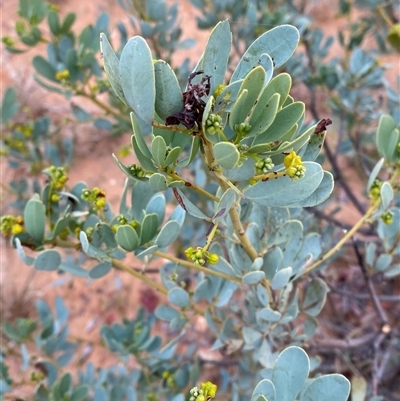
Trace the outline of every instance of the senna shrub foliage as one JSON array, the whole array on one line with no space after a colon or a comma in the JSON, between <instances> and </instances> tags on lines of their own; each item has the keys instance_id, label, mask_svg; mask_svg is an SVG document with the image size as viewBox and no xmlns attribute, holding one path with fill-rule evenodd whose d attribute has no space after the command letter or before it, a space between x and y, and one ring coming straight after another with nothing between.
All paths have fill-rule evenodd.
<instances>
[{"instance_id":1,"label":"senna shrub foliage","mask_svg":"<svg viewBox=\"0 0 400 401\"><path fill-rule=\"evenodd\" d=\"M233 400L270 401L347 401L351 382L341 374L315 375L321 358L310 358L302 348L318 329L317 317L325 304L328 288L320 273L365 221L375 225L382 246L367 243L365 257L369 266L389 278L399 273L398 229L400 222L398 179L400 172L400 146L399 115L377 113L370 89L380 84L383 70L375 65L372 57L357 47L346 64L340 66L316 64L318 70L308 71L296 50L302 32L321 59L331 44L291 12L270 14L256 7L244 10L242 2L232 2L232 9L206 10L204 2L192 2L205 12L198 26L213 27L202 55L192 69L187 64L175 71L170 64L174 50L191 44L180 40L180 29L176 26L177 6L168 7L163 1L141 2L133 8L130 2L120 1L135 14L141 34L128 39L125 26L119 25L121 51L116 53L108 41L108 23L106 15L76 36L71 28L76 16L69 14L61 21L57 11L38 0L20 2L20 15L30 23L17 25L17 33L25 46L34 46L43 39L39 24L46 16L53 38L48 44L48 57L36 56L33 61L38 83L69 98L82 96L98 104L105 114L94 117L76 104L72 109L77 121L93 121L96 126L117 133L132 130L131 145L136 161L128 166L112 155L126 178L118 210L112 208L102 187L88 188L84 182L70 183L65 165L72 157L72 142L64 142L65 153L48 141L51 123L47 118L23 125L10 122L18 109L13 90L7 90L2 109L3 121L8 122L11 133L6 144L11 166L23 162L46 168L47 183L41 188L37 179L33 184L34 195L26 202L27 183L14 184L22 214L2 216L1 227L24 262L36 270L57 271L93 281L117 269L164 295L164 302L152 312L140 308L135 319L101 327L101 336L107 349L121 357L121 363L107 369L89 363L74 377L67 369L79 344L68 337L68 311L62 298L56 298L54 310L41 299L36 304L39 320L19 319L13 324L7 322L2 328L22 360L22 370L34 369L29 381L34 384L33 400L118 400L157 399L202 401L225 396ZM335 187L332 173L323 169L321 152L331 118L321 118L306 124L304 103L291 97L292 79L302 79L311 89L322 82L331 95L332 109L338 116L346 112L345 124L350 127L370 124L372 111L381 116L376 133L361 146L374 146L375 158L365 188L370 202L362 217L338 242L333 239L331 227L324 228L303 208L315 208L327 200ZM195 343L187 347L185 340L197 315L206 320L213 350L220 350L230 365L220 365L218 378L209 378ZM156 257L165 261L157 280L123 262L130 253L146 265ZM12 391L13 381L6 368L11 353L2 350L2 396ZM249 19L245 31L232 30L226 17ZM174 337L155 335L153 328L161 321L166 323ZM33 362L28 344L32 337L43 358ZM233 69L230 63L232 42L236 51L244 49ZM264 32L247 31L258 22L263 27L273 23L277 26ZM389 88L388 112L396 109L394 91ZM2 38L9 51L21 51L10 38ZM342 37L343 46L356 47L358 30L347 44ZM108 93L109 105L97 101L100 93ZM95 54L100 50L106 77ZM384 45L380 31L376 31L377 42ZM132 357L140 366L132 369ZM352 90L359 79L359 91ZM143 19L143 9L151 18Z\"/></svg>"}]
</instances>

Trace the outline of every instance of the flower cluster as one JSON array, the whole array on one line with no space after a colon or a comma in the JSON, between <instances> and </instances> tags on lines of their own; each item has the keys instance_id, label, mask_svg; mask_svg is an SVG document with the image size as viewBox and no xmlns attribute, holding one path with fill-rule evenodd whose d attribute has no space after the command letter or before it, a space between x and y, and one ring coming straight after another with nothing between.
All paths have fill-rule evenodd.
<instances>
[{"instance_id":1,"label":"flower cluster","mask_svg":"<svg viewBox=\"0 0 400 401\"><path fill-rule=\"evenodd\" d=\"M162 374L163 379L167 387L172 388L174 388L176 385L175 377L174 376L171 372L167 371L164 371Z\"/></svg>"},{"instance_id":2,"label":"flower cluster","mask_svg":"<svg viewBox=\"0 0 400 401\"><path fill-rule=\"evenodd\" d=\"M70 77L70 74L68 70L61 70L63 71L59 71L55 74L55 78L59 81L68 81Z\"/></svg>"},{"instance_id":3,"label":"flower cluster","mask_svg":"<svg viewBox=\"0 0 400 401\"><path fill-rule=\"evenodd\" d=\"M385 211L387 212L383 212L380 218L386 225L391 225L393 223L393 219L394 215L393 212L389 211Z\"/></svg>"},{"instance_id":4,"label":"flower cluster","mask_svg":"<svg viewBox=\"0 0 400 401\"><path fill-rule=\"evenodd\" d=\"M240 138L244 136L245 134L251 130L251 125L247 122L243 122L239 124L235 124L234 129L234 130L238 135Z\"/></svg>"},{"instance_id":5,"label":"flower cluster","mask_svg":"<svg viewBox=\"0 0 400 401\"><path fill-rule=\"evenodd\" d=\"M63 189L64 186L68 179L65 169L62 167L58 167L52 166L47 169L43 171L49 176L51 188L50 197L51 202L57 203L60 199L59 191Z\"/></svg>"},{"instance_id":6,"label":"flower cluster","mask_svg":"<svg viewBox=\"0 0 400 401\"><path fill-rule=\"evenodd\" d=\"M369 197L373 200L375 200L379 198L381 190L382 184L383 184L381 180L375 179L373 182L369 191Z\"/></svg>"},{"instance_id":7,"label":"flower cluster","mask_svg":"<svg viewBox=\"0 0 400 401\"><path fill-rule=\"evenodd\" d=\"M294 180L298 180L304 177L306 170L304 166L302 161L301 156L297 155L295 151L291 151L284 159L284 165L286 169L286 174L291 178Z\"/></svg>"},{"instance_id":8,"label":"flower cluster","mask_svg":"<svg viewBox=\"0 0 400 401\"><path fill-rule=\"evenodd\" d=\"M1 217L0 224L0 230L4 236L12 235L16 235L22 233L24 230L24 222L22 216L5 215Z\"/></svg>"},{"instance_id":9,"label":"flower cluster","mask_svg":"<svg viewBox=\"0 0 400 401\"><path fill-rule=\"evenodd\" d=\"M213 134L217 133L221 134L222 132L222 119L219 115L215 114L209 114L209 115L205 123L205 131L209 134L213 135Z\"/></svg>"},{"instance_id":10,"label":"flower cluster","mask_svg":"<svg viewBox=\"0 0 400 401\"><path fill-rule=\"evenodd\" d=\"M143 177L145 176L145 172L141 166L136 164L133 164L128 167L128 168L133 177Z\"/></svg>"},{"instance_id":11,"label":"flower cluster","mask_svg":"<svg viewBox=\"0 0 400 401\"><path fill-rule=\"evenodd\" d=\"M260 159L256 162L255 167L256 174L258 174L259 175L268 173L274 166L274 165L271 158L269 156L268 158L262 159Z\"/></svg>"},{"instance_id":12,"label":"flower cluster","mask_svg":"<svg viewBox=\"0 0 400 401\"><path fill-rule=\"evenodd\" d=\"M195 265L204 265L206 262L210 264L214 264L218 263L219 258L217 254L213 254L207 251L200 247L195 248L191 247L188 247L184 252L188 259L192 260Z\"/></svg>"},{"instance_id":13,"label":"flower cluster","mask_svg":"<svg viewBox=\"0 0 400 401\"><path fill-rule=\"evenodd\" d=\"M214 398L217 390L217 385L209 381L206 382L202 383L201 384L201 388L195 387L190 390L190 396L189 400L192 401L208 401Z\"/></svg>"},{"instance_id":14,"label":"flower cluster","mask_svg":"<svg viewBox=\"0 0 400 401\"><path fill-rule=\"evenodd\" d=\"M81 198L87 202L91 203L94 210L102 210L106 205L106 192L102 189L98 189L100 188L96 187L91 190L87 189L87 188L82 190Z\"/></svg>"},{"instance_id":15,"label":"flower cluster","mask_svg":"<svg viewBox=\"0 0 400 401\"><path fill-rule=\"evenodd\" d=\"M116 217L117 223L112 226L112 230L115 232L116 232L119 226L122 225L129 225L136 229L140 227L140 224L135 220L128 221L128 219L123 215L121 214Z\"/></svg>"}]
</instances>

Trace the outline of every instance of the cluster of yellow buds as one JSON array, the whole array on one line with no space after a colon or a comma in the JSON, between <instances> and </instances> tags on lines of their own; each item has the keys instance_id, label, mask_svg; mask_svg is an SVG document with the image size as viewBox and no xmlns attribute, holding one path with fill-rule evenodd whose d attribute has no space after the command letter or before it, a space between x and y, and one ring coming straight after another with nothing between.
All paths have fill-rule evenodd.
<instances>
[{"instance_id":1,"label":"cluster of yellow buds","mask_svg":"<svg viewBox=\"0 0 400 401\"><path fill-rule=\"evenodd\" d=\"M116 232L119 226L128 224L134 228L135 229L137 229L140 225L136 220L128 221L128 219L123 215L121 214L116 217L117 223L112 226L112 230L115 232Z\"/></svg>"},{"instance_id":2,"label":"cluster of yellow buds","mask_svg":"<svg viewBox=\"0 0 400 401\"><path fill-rule=\"evenodd\" d=\"M27 123L25 124L20 124L15 127L15 130L20 133L25 137L27 138L32 136L33 130L33 126L31 123Z\"/></svg>"},{"instance_id":3,"label":"cluster of yellow buds","mask_svg":"<svg viewBox=\"0 0 400 401\"><path fill-rule=\"evenodd\" d=\"M212 135L217 133L222 134L223 134L222 129L222 119L219 115L215 114L209 114L209 115L205 123L205 130L208 134Z\"/></svg>"},{"instance_id":4,"label":"cluster of yellow buds","mask_svg":"<svg viewBox=\"0 0 400 401\"><path fill-rule=\"evenodd\" d=\"M4 236L12 235L16 235L22 233L24 230L24 222L22 216L5 215L7 216L2 216L0 222L0 230Z\"/></svg>"},{"instance_id":5,"label":"cluster of yellow buds","mask_svg":"<svg viewBox=\"0 0 400 401\"><path fill-rule=\"evenodd\" d=\"M375 200L379 198L381 190L382 184L383 184L381 180L375 179L373 182L369 191L369 197L373 200Z\"/></svg>"},{"instance_id":6,"label":"cluster of yellow buds","mask_svg":"<svg viewBox=\"0 0 400 401\"><path fill-rule=\"evenodd\" d=\"M64 167L59 167L52 166L45 170L45 172L49 175L51 180L51 184L55 189L60 190L63 188L68 179L66 172Z\"/></svg>"},{"instance_id":7,"label":"cluster of yellow buds","mask_svg":"<svg viewBox=\"0 0 400 401\"><path fill-rule=\"evenodd\" d=\"M218 263L219 257L217 254L213 254L204 249L200 247L195 248L191 247L188 247L184 252L188 259L192 260L192 262L196 265L204 265L206 262L210 264L214 264Z\"/></svg>"},{"instance_id":8,"label":"cluster of yellow buds","mask_svg":"<svg viewBox=\"0 0 400 401\"><path fill-rule=\"evenodd\" d=\"M291 151L284 159L284 165L286 169L286 174L291 178L294 180L298 180L304 177L306 170L304 166L302 161L301 156L297 155L295 151Z\"/></svg>"},{"instance_id":9,"label":"cluster of yellow buds","mask_svg":"<svg viewBox=\"0 0 400 401\"><path fill-rule=\"evenodd\" d=\"M380 218L386 225L391 225L393 222L393 216L394 216L393 212L389 211L385 211L387 212L383 212Z\"/></svg>"},{"instance_id":10,"label":"cluster of yellow buds","mask_svg":"<svg viewBox=\"0 0 400 401\"><path fill-rule=\"evenodd\" d=\"M144 177L146 174L142 167L141 166L136 164L133 164L128 167L128 168L132 176L139 177Z\"/></svg>"},{"instance_id":11,"label":"cluster of yellow buds","mask_svg":"<svg viewBox=\"0 0 400 401\"><path fill-rule=\"evenodd\" d=\"M8 149L24 154L28 154L29 152L28 148L27 147L26 142L21 139L10 136L4 139L4 142Z\"/></svg>"},{"instance_id":12,"label":"cluster of yellow buds","mask_svg":"<svg viewBox=\"0 0 400 401\"><path fill-rule=\"evenodd\" d=\"M65 69L66 70L59 71L55 74L55 78L59 81L64 81L64 82L69 80L70 76L70 75L69 71Z\"/></svg>"},{"instance_id":13,"label":"cluster of yellow buds","mask_svg":"<svg viewBox=\"0 0 400 401\"><path fill-rule=\"evenodd\" d=\"M106 192L102 189L98 189L100 188L96 187L91 190L87 189L87 188L82 190L81 198L85 201L91 203L94 210L103 210L106 205Z\"/></svg>"},{"instance_id":14,"label":"cluster of yellow buds","mask_svg":"<svg viewBox=\"0 0 400 401\"><path fill-rule=\"evenodd\" d=\"M223 91L226 87L227 86L223 84L219 84L215 90L213 94L214 99L216 99Z\"/></svg>"},{"instance_id":15,"label":"cluster of yellow buds","mask_svg":"<svg viewBox=\"0 0 400 401\"><path fill-rule=\"evenodd\" d=\"M60 198L59 191L63 189L64 186L68 179L68 177L64 168L65 167L59 167L51 166L43 172L50 176L51 191L50 198L51 202L55 203L59 202Z\"/></svg>"},{"instance_id":16,"label":"cluster of yellow buds","mask_svg":"<svg viewBox=\"0 0 400 401\"><path fill-rule=\"evenodd\" d=\"M262 159L260 159L256 162L255 167L256 174L258 174L259 175L268 173L274 166L274 165L271 158L269 156L268 158Z\"/></svg>"},{"instance_id":17,"label":"cluster of yellow buds","mask_svg":"<svg viewBox=\"0 0 400 401\"><path fill-rule=\"evenodd\" d=\"M1 40L5 45L9 47L13 47L15 45L15 41L9 36L3 36L1 39Z\"/></svg>"},{"instance_id":18,"label":"cluster of yellow buds","mask_svg":"<svg viewBox=\"0 0 400 401\"><path fill-rule=\"evenodd\" d=\"M189 400L192 401L208 401L214 398L215 398L216 393L217 389L217 385L209 381L207 382L201 383L201 388L195 387L190 390L190 396Z\"/></svg>"},{"instance_id":19,"label":"cluster of yellow buds","mask_svg":"<svg viewBox=\"0 0 400 401\"><path fill-rule=\"evenodd\" d=\"M163 379L167 387L172 388L174 388L176 385L175 377L174 376L171 372L167 371L164 371L162 374Z\"/></svg>"}]
</instances>

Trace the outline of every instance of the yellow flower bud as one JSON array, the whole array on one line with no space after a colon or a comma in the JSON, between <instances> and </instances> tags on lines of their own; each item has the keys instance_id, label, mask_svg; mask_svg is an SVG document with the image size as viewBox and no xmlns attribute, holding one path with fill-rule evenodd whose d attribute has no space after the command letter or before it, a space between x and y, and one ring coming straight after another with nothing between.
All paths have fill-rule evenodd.
<instances>
[{"instance_id":1,"label":"yellow flower bud","mask_svg":"<svg viewBox=\"0 0 400 401\"><path fill-rule=\"evenodd\" d=\"M19 234L23 232L23 228L22 225L18 224L14 224L12 227L11 231L13 235L15 235Z\"/></svg>"}]
</instances>

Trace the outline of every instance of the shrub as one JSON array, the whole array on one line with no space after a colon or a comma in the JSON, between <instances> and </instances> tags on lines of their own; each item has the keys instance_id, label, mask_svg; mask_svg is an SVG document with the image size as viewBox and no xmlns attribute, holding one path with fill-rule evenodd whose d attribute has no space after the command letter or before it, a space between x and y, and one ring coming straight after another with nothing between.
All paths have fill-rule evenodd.
<instances>
[{"instance_id":1,"label":"shrub","mask_svg":"<svg viewBox=\"0 0 400 401\"><path fill-rule=\"evenodd\" d=\"M15 26L22 43L33 47L43 39L39 24L46 16L52 37L48 45L48 60L38 55L33 60L38 82L49 90L94 101L106 114L96 117L74 104L74 117L117 133L126 131L130 121L133 131L131 145L137 162L126 166L113 154L114 160L126 177L118 212L114 212L102 187L89 188L82 182L69 185L68 170L61 160L43 170L48 180L42 189L35 181L35 193L25 204L23 195L18 198L23 214L2 216L1 228L24 262L36 269L70 274L90 281L106 276L113 268L141 281L164 297L156 307L146 300L134 319L101 327L101 338L109 351L120 356L122 364L96 369L90 362L74 377L67 368L79 344L68 337L68 311L62 298L56 298L54 313L43 299L36 302L39 320L21 319L3 324L4 333L16 347L6 347L2 355L2 392L12 391L6 364L13 351L19 353L24 369L34 368L29 382L36 384L33 400L134 400L138 398L200 401L226 396L233 399L307 401L348 400L351 382L341 374L321 375L319 349L360 347L354 339L339 342L313 339L329 289L323 272L347 242L351 242L378 317L375 329L359 339L363 345L374 344L376 353L369 392L378 401L378 386L389 357L388 350L398 350L398 344L391 341L392 321L382 306L373 279L374 274L389 279L399 273L398 229L400 222L398 179L400 172L399 115L383 114L372 90L384 88L383 71L372 55L357 47L368 30L355 25L348 40L339 36L348 53L347 61L337 65L323 62L331 41L322 42L321 32L313 30L291 2L285 2L272 14L267 6L233 2L221 7L193 2L204 11L199 27L214 25L201 58L190 73L185 65L178 76L168 62L176 48L189 44L180 41L180 31L176 26L177 6L168 7L162 2L149 2L133 8L142 34L126 40L126 29L120 25L122 51L115 53L107 38L108 22L105 15L77 37L73 31L74 13L61 20L57 11L40 1L20 1L20 15L26 23ZM369 173L365 183L368 205L355 195L325 137L331 118L319 118L314 96L317 87L328 93L333 115L341 116L349 135L340 145ZM38 120L31 124L32 142L24 141L24 126L9 123L8 156L11 163L45 164L41 153L28 151L47 144L50 121ZM341 186L362 217L338 239L335 227L344 224L317 206L325 205L334 188L334 174L322 169L328 160ZM207 376L206 362L198 356L199 346L188 333L192 322L201 316L207 324L207 336L213 339L212 349L224 355L216 379ZM291 94L292 79L300 80L310 89L313 121L307 122L304 102L294 100ZM159 281L123 261L132 254L146 265L156 257L167 262L159 269ZM7 90L3 103L3 122L10 122L18 111L14 90ZM248 21L245 30L233 30L221 14ZM375 139L359 130L379 116ZM359 241L353 236L366 226L376 242ZM174 338L154 334L160 322L166 322ZM246 45L235 68L230 63L232 42L236 51ZM32 338L42 358L32 364L29 347ZM106 79L96 58L99 35ZM295 53L301 30L306 55ZM394 91L388 87L388 112L394 110ZM4 40L10 52L20 50L8 37ZM378 44L385 50L382 32L375 27ZM272 23L278 26L261 32L247 28L268 26ZM179 83L185 70L188 78L183 92ZM53 146L47 154L55 157L62 151ZM315 352L310 359L302 347ZM353 374L353 387L361 380ZM103 102L102 92L107 93L108 103ZM132 357L140 367L131 368Z\"/></svg>"}]
</instances>

